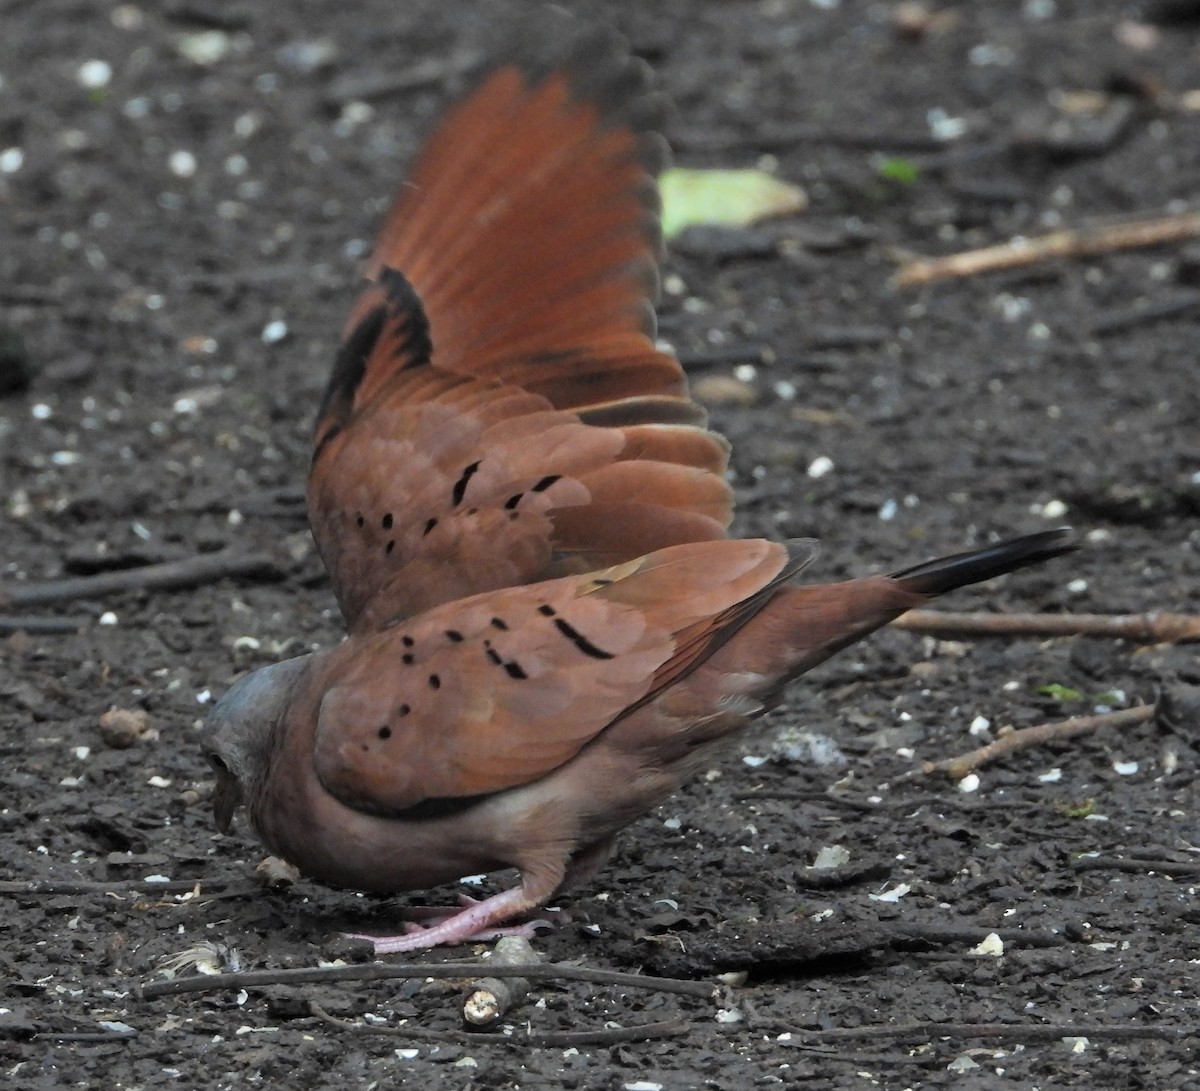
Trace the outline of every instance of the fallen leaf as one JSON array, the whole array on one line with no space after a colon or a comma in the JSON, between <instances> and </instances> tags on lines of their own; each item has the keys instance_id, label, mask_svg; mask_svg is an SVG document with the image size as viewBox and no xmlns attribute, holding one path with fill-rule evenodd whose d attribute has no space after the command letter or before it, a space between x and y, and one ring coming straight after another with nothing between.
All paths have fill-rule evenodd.
<instances>
[{"instance_id":1,"label":"fallen leaf","mask_svg":"<svg viewBox=\"0 0 1200 1091\"><path fill-rule=\"evenodd\" d=\"M659 179L663 209L663 231L668 240L690 226L709 225L744 227L766 218L804 211L808 203L807 195L802 189L765 172L754 170L673 168L664 172Z\"/></svg>"}]
</instances>

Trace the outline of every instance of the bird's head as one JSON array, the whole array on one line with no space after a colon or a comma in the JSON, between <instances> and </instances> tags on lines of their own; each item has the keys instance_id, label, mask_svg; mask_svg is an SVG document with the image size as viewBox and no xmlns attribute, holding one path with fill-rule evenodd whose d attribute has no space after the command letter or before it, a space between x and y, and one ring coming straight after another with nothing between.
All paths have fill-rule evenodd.
<instances>
[{"instance_id":1,"label":"bird's head","mask_svg":"<svg viewBox=\"0 0 1200 1091\"><path fill-rule=\"evenodd\" d=\"M309 664L311 656L305 655L261 668L239 679L216 703L205 721L201 746L218 777L214 797L214 815L217 827L223 833L228 831L235 811L265 774L271 753L276 729L289 705L297 683Z\"/></svg>"}]
</instances>

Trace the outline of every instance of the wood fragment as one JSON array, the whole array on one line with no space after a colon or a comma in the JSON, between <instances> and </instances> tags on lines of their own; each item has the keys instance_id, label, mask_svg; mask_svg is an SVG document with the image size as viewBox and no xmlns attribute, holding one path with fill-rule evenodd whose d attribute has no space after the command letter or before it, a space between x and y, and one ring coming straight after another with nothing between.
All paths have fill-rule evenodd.
<instances>
[{"instance_id":1,"label":"wood fragment","mask_svg":"<svg viewBox=\"0 0 1200 1091\"><path fill-rule=\"evenodd\" d=\"M896 627L914 632L946 635L1105 636L1154 643L1180 643L1200 640L1200 615L1157 611L1120 615L1086 614L1002 614L983 612L947 612L935 610L917 609L907 612L892 623Z\"/></svg>"},{"instance_id":2,"label":"wood fragment","mask_svg":"<svg viewBox=\"0 0 1200 1091\"><path fill-rule=\"evenodd\" d=\"M1108 713L1077 717L1006 732L991 743L962 755L936 762L925 763L921 770L926 774L943 773L956 782L986 764L1024 749L1049 742L1064 740L1105 728L1126 728L1154 719L1156 705L1146 705Z\"/></svg>"},{"instance_id":3,"label":"wood fragment","mask_svg":"<svg viewBox=\"0 0 1200 1091\"><path fill-rule=\"evenodd\" d=\"M947 279L967 278L989 272L1026 267L1051 260L1092 256L1123 250L1160 245L1200 236L1200 211L1128 221L1095 228L1065 229L1038 236L1014 238L1005 243L936 258L912 260L902 265L893 278L895 287L904 288L924 285Z\"/></svg>"},{"instance_id":4,"label":"wood fragment","mask_svg":"<svg viewBox=\"0 0 1200 1091\"><path fill-rule=\"evenodd\" d=\"M713 999L717 986L712 982L649 976L556 963L541 964L534 966L498 966L477 962L461 962L396 964L376 962L342 966L266 970L193 977L146 984L136 991L137 998L144 1000L191 992L211 992L264 986L419 978L457 979L480 975L499 977L526 977L532 980L572 980Z\"/></svg>"},{"instance_id":5,"label":"wood fragment","mask_svg":"<svg viewBox=\"0 0 1200 1091\"><path fill-rule=\"evenodd\" d=\"M482 1028L494 1026L512 1009L522 1003L528 995L530 987L529 979L524 977L500 978L490 975L476 981L468 988L463 1004L463 1019L471 1026ZM540 964L540 957L524 936L506 936L498 940L488 961L489 966L525 966Z\"/></svg>"},{"instance_id":6,"label":"wood fragment","mask_svg":"<svg viewBox=\"0 0 1200 1091\"><path fill-rule=\"evenodd\" d=\"M83 599L130 591L192 587L223 578L235 576L267 581L283 579L287 572L280 561L265 553L247 553L225 550L218 552L198 555L181 560L79 577L37 583L13 584L0 590L0 607L26 606L70 599Z\"/></svg>"}]
</instances>

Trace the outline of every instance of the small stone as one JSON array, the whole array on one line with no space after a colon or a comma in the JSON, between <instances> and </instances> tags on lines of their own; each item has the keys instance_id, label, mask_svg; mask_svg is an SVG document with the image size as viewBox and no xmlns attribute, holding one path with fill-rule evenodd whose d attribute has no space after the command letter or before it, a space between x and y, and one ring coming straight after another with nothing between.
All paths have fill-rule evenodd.
<instances>
[{"instance_id":1,"label":"small stone","mask_svg":"<svg viewBox=\"0 0 1200 1091\"><path fill-rule=\"evenodd\" d=\"M77 71L77 79L81 86L89 90L96 90L106 87L112 79L112 66L103 60L92 59L83 63Z\"/></svg>"},{"instance_id":2,"label":"small stone","mask_svg":"<svg viewBox=\"0 0 1200 1091\"><path fill-rule=\"evenodd\" d=\"M102 715L99 721L99 732L106 745L115 749L126 749L140 742L151 742L158 739L159 731L153 726L149 714L142 709L113 708Z\"/></svg>"},{"instance_id":3,"label":"small stone","mask_svg":"<svg viewBox=\"0 0 1200 1091\"><path fill-rule=\"evenodd\" d=\"M255 877L267 887L284 887L292 885L299 880L300 874L297 868L281 858L273 856L268 856L255 867Z\"/></svg>"},{"instance_id":4,"label":"small stone","mask_svg":"<svg viewBox=\"0 0 1200 1091\"><path fill-rule=\"evenodd\" d=\"M275 344L284 340L288 334L288 325L282 320L275 320L268 323L262 330L261 338L265 344Z\"/></svg>"}]
</instances>

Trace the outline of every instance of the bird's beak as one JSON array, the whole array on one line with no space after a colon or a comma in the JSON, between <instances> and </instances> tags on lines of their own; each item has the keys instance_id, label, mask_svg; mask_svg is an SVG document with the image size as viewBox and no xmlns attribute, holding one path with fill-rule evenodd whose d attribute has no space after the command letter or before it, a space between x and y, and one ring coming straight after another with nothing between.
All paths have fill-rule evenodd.
<instances>
[{"instance_id":1,"label":"bird's beak","mask_svg":"<svg viewBox=\"0 0 1200 1091\"><path fill-rule=\"evenodd\" d=\"M219 770L213 799L213 809L216 826L222 834L229 833L235 811L242 804L242 792L236 777L226 769Z\"/></svg>"}]
</instances>

